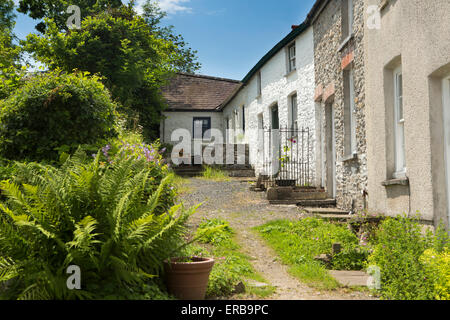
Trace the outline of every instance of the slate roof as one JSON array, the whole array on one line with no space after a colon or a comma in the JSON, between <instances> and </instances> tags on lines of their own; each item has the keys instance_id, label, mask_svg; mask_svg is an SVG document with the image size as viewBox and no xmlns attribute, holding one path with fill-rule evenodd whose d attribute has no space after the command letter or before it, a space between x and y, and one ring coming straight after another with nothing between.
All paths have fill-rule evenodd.
<instances>
[{"instance_id":1,"label":"slate roof","mask_svg":"<svg viewBox=\"0 0 450 320\"><path fill-rule=\"evenodd\" d=\"M241 86L240 81L228 79L207 76L182 73L178 73L170 82L170 84L162 89L162 93L168 104L168 111L218 111L217 108L232 94Z\"/></svg>"}]
</instances>

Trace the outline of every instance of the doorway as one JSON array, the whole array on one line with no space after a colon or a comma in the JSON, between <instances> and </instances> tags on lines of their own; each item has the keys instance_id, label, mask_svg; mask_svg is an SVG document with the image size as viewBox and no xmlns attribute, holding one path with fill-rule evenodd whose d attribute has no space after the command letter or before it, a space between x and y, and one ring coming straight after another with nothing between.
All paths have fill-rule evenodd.
<instances>
[{"instance_id":1,"label":"doorway","mask_svg":"<svg viewBox=\"0 0 450 320\"><path fill-rule=\"evenodd\" d=\"M325 168L326 180L326 187L328 194L331 198L335 199L336 195L336 157L335 134L335 121L334 112L332 104L326 104L325 107L325 147L325 155L324 159L323 168Z\"/></svg>"}]
</instances>

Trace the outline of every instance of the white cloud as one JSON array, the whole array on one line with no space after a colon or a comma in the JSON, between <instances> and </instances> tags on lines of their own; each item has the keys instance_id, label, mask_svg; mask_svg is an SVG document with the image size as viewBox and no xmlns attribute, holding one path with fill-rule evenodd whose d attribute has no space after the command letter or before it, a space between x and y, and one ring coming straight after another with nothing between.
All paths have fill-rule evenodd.
<instances>
[{"instance_id":1,"label":"white cloud","mask_svg":"<svg viewBox=\"0 0 450 320\"><path fill-rule=\"evenodd\" d=\"M158 0L159 5L161 9L169 14L186 13L192 13L192 8L185 5L186 4L190 2L190 0ZM142 13L142 8L143 4L148 0L138 0L136 9L138 13Z\"/></svg>"}]
</instances>

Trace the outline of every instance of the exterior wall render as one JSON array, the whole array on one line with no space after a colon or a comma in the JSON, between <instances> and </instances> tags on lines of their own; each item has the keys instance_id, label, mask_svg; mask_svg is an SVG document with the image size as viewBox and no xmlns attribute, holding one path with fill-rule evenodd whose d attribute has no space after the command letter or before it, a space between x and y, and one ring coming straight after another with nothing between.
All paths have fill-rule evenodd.
<instances>
[{"instance_id":1,"label":"exterior wall render","mask_svg":"<svg viewBox=\"0 0 450 320\"><path fill-rule=\"evenodd\" d=\"M366 29L366 94L366 114L368 126L367 134L368 148L369 210L392 216L404 213L414 215L419 212L424 222L437 224L441 220L448 225L444 151L444 137L442 103L442 79L450 74L450 21L448 17L450 10L450 2L446 0L423 1L419 0L391 0L381 11L381 29ZM401 65L403 81L403 105L406 167L406 182L402 184L385 183L392 180L393 155L392 106L393 95L392 88L393 69ZM366 7L379 4L379 0L366 0Z\"/></svg>"}]
</instances>

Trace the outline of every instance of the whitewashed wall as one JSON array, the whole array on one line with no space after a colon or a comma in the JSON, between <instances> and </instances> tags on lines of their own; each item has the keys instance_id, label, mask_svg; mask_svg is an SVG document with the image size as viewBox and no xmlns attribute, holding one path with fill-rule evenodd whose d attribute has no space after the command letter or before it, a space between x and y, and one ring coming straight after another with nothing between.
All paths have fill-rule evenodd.
<instances>
[{"instance_id":1,"label":"whitewashed wall","mask_svg":"<svg viewBox=\"0 0 450 320\"><path fill-rule=\"evenodd\" d=\"M173 132L177 129L187 129L190 133L191 137L193 137L193 119L196 117L211 117L211 127L216 129L223 130L223 118L221 112L164 112L163 114L166 118L161 122L160 131L161 141L167 143L175 143L171 139L172 132Z\"/></svg>"},{"instance_id":2,"label":"whitewashed wall","mask_svg":"<svg viewBox=\"0 0 450 320\"><path fill-rule=\"evenodd\" d=\"M271 123L270 108L278 103L280 127L288 126L289 121L288 116L290 103L289 98L292 94L297 93L298 105L298 128L307 127L311 130L311 163L313 175L315 175L315 116L314 91L315 87L314 71L313 30L309 28L296 38L296 65L297 70L287 75L286 56L286 50L281 50L274 56L261 68L262 86L262 95L257 98L257 78L256 74L242 90L226 105L223 111L223 122L222 127L226 128L225 122L227 118L232 120L234 110L238 110L238 128L241 128L242 120L242 106L245 105L246 112L245 116L246 122L245 140L250 146L250 163L255 166L257 173L262 170L262 154L257 150L262 148L258 143L258 115L263 114L264 128L269 130Z\"/></svg>"}]
</instances>

